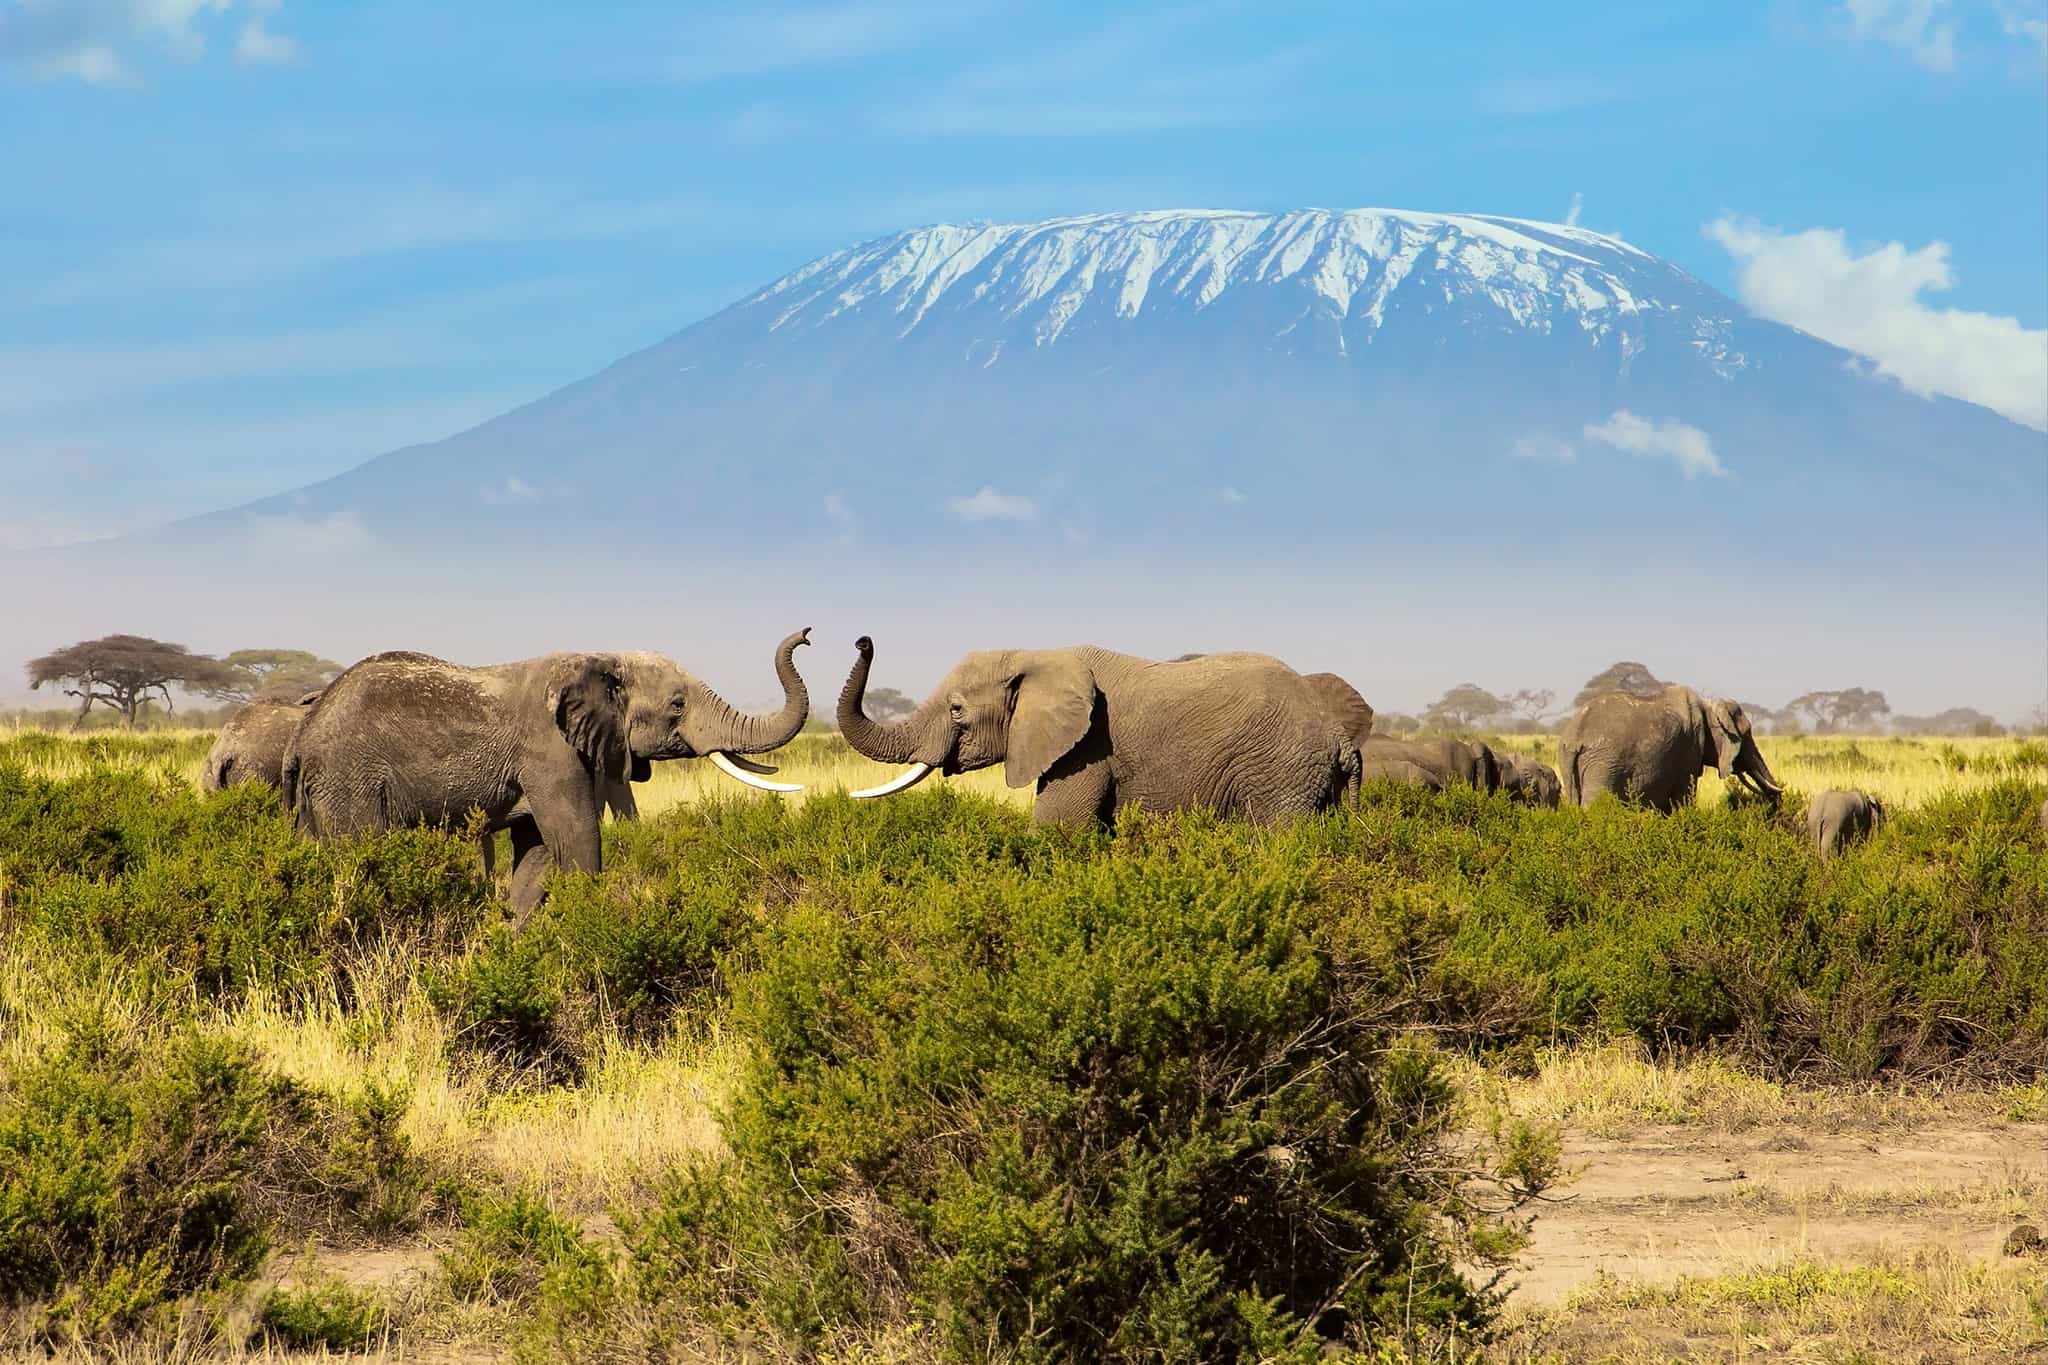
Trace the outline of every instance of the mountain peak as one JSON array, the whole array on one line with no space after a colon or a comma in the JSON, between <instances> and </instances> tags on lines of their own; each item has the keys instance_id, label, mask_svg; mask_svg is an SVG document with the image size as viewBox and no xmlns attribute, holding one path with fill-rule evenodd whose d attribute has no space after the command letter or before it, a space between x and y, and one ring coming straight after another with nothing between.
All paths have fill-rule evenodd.
<instances>
[{"instance_id":1,"label":"mountain peak","mask_svg":"<svg viewBox=\"0 0 2048 1365\"><path fill-rule=\"evenodd\" d=\"M760 290L740 306L770 306L769 331L815 329L850 314L893 316L900 337L963 309L1027 325L1032 346L1051 346L1090 313L1127 321L1158 312L1200 312L1230 298L1254 295L1296 300L1302 311L1337 321L1336 348L1371 337L1397 297L1436 294L1444 301L1474 300L1515 326L1541 330L1569 322L1597 341L1645 310L1680 309L1728 322L1728 302L1684 273L1620 239L1571 225L1501 217L1362 208L1271 213L1208 209L1106 213L1025 223L941 223L878 238L814 261Z\"/></svg>"}]
</instances>

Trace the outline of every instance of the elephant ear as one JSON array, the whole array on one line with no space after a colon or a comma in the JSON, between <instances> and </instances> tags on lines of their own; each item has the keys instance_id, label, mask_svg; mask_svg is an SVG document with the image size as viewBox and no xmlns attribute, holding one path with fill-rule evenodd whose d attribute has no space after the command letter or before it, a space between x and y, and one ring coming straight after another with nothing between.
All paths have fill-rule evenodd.
<instances>
[{"instance_id":1,"label":"elephant ear","mask_svg":"<svg viewBox=\"0 0 2048 1365\"><path fill-rule=\"evenodd\" d=\"M572 676L550 696L554 721L571 747L581 755L592 771L617 781L626 773L629 756L625 738L624 685L617 661L607 656L589 656L576 665Z\"/></svg>"},{"instance_id":2,"label":"elephant ear","mask_svg":"<svg viewBox=\"0 0 2048 1365\"><path fill-rule=\"evenodd\" d=\"M1474 741L1477 761L1477 775L1480 780L1480 790L1490 792L1499 790L1502 784L1502 763L1499 755L1482 741Z\"/></svg>"},{"instance_id":3,"label":"elephant ear","mask_svg":"<svg viewBox=\"0 0 2048 1365\"><path fill-rule=\"evenodd\" d=\"M1701 701L1709 735L1714 747L1719 774L1724 781L1731 779L1735 759L1739 756L1744 741L1738 721L1739 712L1733 703L1721 698L1710 698Z\"/></svg>"},{"instance_id":4,"label":"elephant ear","mask_svg":"<svg viewBox=\"0 0 2048 1365\"><path fill-rule=\"evenodd\" d=\"M1370 704L1343 678L1332 673L1322 672L1303 675L1303 679L1317 696L1325 711L1333 717L1354 743L1362 745L1371 731L1375 713Z\"/></svg>"},{"instance_id":5,"label":"elephant ear","mask_svg":"<svg viewBox=\"0 0 2048 1365\"><path fill-rule=\"evenodd\" d=\"M1055 657L1030 665L1013 679L1010 726L1005 759L1006 781L1013 789L1035 784L1062 757L1077 745L1090 729L1098 693L1091 670L1075 659Z\"/></svg>"}]
</instances>

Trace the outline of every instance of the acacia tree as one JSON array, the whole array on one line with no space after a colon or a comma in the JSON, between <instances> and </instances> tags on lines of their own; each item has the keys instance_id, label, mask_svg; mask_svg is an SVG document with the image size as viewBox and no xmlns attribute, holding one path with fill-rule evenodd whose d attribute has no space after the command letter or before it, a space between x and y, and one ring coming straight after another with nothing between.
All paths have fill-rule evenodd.
<instances>
[{"instance_id":1,"label":"acacia tree","mask_svg":"<svg viewBox=\"0 0 2048 1365\"><path fill-rule=\"evenodd\" d=\"M1882 691L1860 688L1850 688L1833 691L1813 691L1795 698L1783 708L1783 715L1808 717L1817 733L1837 733L1845 731L1875 732L1890 712L1889 704Z\"/></svg>"},{"instance_id":2,"label":"acacia tree","mask_svg":"<svg viewBox=\"0 0 2048 1365\"><path fill-rule=\"evenodd\" d=\"M204 689L208 695L222 700L245 701L257 698L295 699L309 692L323 688L343 671L343 665L303 650L273 649L246 649L231 652L220 661L236 674L229 683L220 687Z\"/></svg>"},{"instance_id":3,"label":"acacia tree","mask_svg":"<svg viewBox=\"0 0 2048 1365\"><path fill-rule=\"evenodd\" d=\"M1533 725L1539 725L1555 701L1555 692L1549 689L1520 689L1506 698L1506 708Z\"/></svg>"},{"instance_id":4,"label":"acacia tree","mask_svg":"<svg viewBox=\"0 0 2048 1365\"><path fill-rule=\"evenodd\" d=\"M1468 681L1452 688L1426 709L1422 718L1425 724L1438 727L1462 729L1472 727L1482 720L1500 715L1509 709L1508 702Z\"/></svg>"},{"instance_id":5,"label":"acacia tree","mask_svg":"<svg viewBox=\"0 0 2048 1365\"><path fill-rule=\"evenodd\" d=\"M117 634L69 646L28 662L27 671L31 691L47 683L60 684L63 694L78 697L81 703L73 728L77 728L95 703L121 712L128 727L134 726L143 703L153 696L161 698L166 710L174 709L169 690L174 685L189 691L208 692L231 683L237 674L219 659L190 652L185 646L128 634Z\"/></svg>"},{"instance_id":6,"label":"acacia tree","mask_svg":"<svg viewBox=\"0 0 2048 1365\"><path fill-rule=\"evenodd\" d=\"M1669 684L1656 677L1644 664L1634 661L1618 661L1590 678L1574 697L1572 703L1574 708L1582 706L1594 697L1609 691L1620 691L1639 696L1652 696Z\"/></svg>"},{"instance_id":7,"label":"acacia tree","mask_svg":"<svg viewBox=\"0 0 2048 1365\"><path fill-rule=\"evenodd\" d=\"M896 689L883 687L868 689L863 698L863 710L870 719L883 723L893 723L907 717L916 710L916 702Z\"/></svg>"}]
</instances>

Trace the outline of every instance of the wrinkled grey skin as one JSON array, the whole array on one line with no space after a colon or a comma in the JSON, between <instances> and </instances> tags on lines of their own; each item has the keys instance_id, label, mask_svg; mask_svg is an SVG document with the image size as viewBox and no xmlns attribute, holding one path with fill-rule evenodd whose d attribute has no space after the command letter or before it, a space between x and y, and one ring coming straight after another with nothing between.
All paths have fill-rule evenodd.
<instances>
[{"instance_id":1,"label":"wrinkled grey skin","mask_svg":"<svg viewBox=\"0 0 2048 1365\"><path fill-rule=\"evenodd\" d=\"M600 871L599 809L606 781L620 788L654 761L770 751L796 736L808 715L808 694L792 660L808 630L783 639L774 656L786 703L774 716L744 716L669 658L653 653L566 653L489 667L466 667L410 651L378 655L355 664L325 689L290 746L282 772L285 801L303 832L326 841L414 825L460 827L479 809L487 830L510 828L513 837L512 912L521 919L539 903L548 866Z\"/></svg>"},{"instance_id":2,"label":"wrinkled grey skin","mask_svg":"<svg viewBox=\"0 0 2048 1365\"><path fill-rule=\"evenodd\" d=\"M223 725L205 761L200 780L202 791L215 792L240 783L254 781L280 786L286 750L321 691L315 689L295 701L256 699L240 707Z\"/></svg>"},{"instance_id":3,"label":"wrinkled grey skin","mask_svg":"<svg viewBox=\"0 0 2048 1365\"><path fill-rule=\"evenodd\" d=\"M1738 703L1725 698L1705 698L1687 686L1671 686L1648 698L1615 691L1592 698L1568 721L1561 734L1559 774L1565 803L1585 807L1605 792L1665 813L1694 800L1698 775L1711 766L1726 780L1738 778L1776 805L1783 791L1756 746L1749 720Z\"/></svg>"},{"instance_id":4,"label":"wrinkled grey skin","mask_svg":"<svg viewBox=\"0 0 2048 1365\"><path fill-rule=\"evenodd\" d=\"M1384 778L1420 785L1439 791L1456 782L1489 792L1499 789L1502 783L1501 759L1484 742L1447 739L1400 740L1384 736L1371 736L1361 748L1362 777L1367 781Z\"/></svg>"},{"instance_id":5,"label":"wrinkled grey skin","mask_svg":"<svg viewBox=\"0 0 2048 1365\"><path fill-rule=\"evenodd\" d=\"M1501 754L1499 758L1501 787L1511 798L1530 804L1555 809L1560 805L1562 787L1557 772L1547 765L1519 754Z\"/></svg>"},{"instance_id":6,"label":"wrinkled grey skin","mask_svg":"<svg viewBox=\"0 0 2048 1365\"><path fill-rule=\"evenodd\" d=\"M923 764L947 776L1003 763L1010 787L1035 787L1035 818L1042 823L1080 824L1105 821L1134 801L1156 813L1199 807L1259 822L1273 822L1330 808L1357 788L1357 749L1304 677L1271 656L1249 653L1216 654L1178 662L1153 661L1087 645L1060 649L983 651L965 656L912 715L894 726L873 722L861 710L873 655L872 642L864 636L838 705L840 731L856 751L880 763Z\"/></svg>"},{"instance_id":7,"label":"wrinkled grey skin","mask_svg":"<svg viewBox=\"0 0 2048 1365\"><path fill-rule=\"evenodd\" d=\"M1887 813L1880 799L1858 790L1829 789L1814 797L1809 807L1808 820L1809 835L1818 853L1825 858L1838 855L1851 845L1868 838L1885 819Z\"/></svg>"}]
</instances>

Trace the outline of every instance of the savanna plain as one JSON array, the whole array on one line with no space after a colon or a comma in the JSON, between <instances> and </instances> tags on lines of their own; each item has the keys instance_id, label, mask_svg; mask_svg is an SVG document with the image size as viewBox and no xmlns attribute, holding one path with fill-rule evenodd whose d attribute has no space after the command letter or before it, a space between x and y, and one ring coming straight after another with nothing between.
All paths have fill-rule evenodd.
<instances>
[{"instance_id":1,"label":"savanna plain","mask_svg":"<svg viewBox=\"0 0 2048 1365\"><path fill-rule=\"evenodd\" d=\"M735 796L699 763L657 765L635 823L607 825L603 874L556 878L547 904L515 932L467 837L416 830L331 849L300 839L266 787L199 795L208 732L67 735L0 729L0 1350L38 1359L741 1360L2048 1361L2048 1189L2048 745L2037 739L1762 738L1789 798L1775 812L1704 778L1698 807L1663 817L1613 805L1553 812L1470 791L1368 786L1358 805L1284 829L1136 815L1100 833L1038 828L997 769L862 804L842 794L886 775L829 735L806 735L772 757L803 797ZM1805 843L1805 797L1834 785L1874 792L1893 812L1868 842L1824 862ZM1554 762L1554 739L1508 736L1494 743Z\"/></svg>"}]
</instances>

